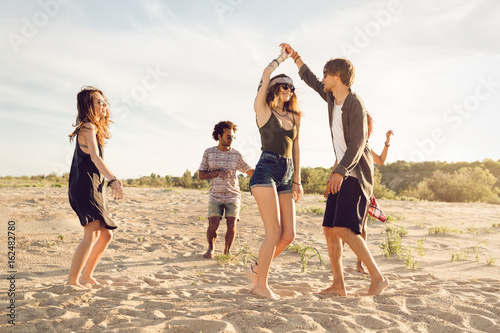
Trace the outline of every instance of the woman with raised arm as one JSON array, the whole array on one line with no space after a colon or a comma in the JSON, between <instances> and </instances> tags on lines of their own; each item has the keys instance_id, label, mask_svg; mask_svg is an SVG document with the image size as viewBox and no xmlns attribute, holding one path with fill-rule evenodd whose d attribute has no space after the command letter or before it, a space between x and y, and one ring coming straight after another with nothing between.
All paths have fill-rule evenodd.
<instances>
[{"instance_id":1,"label":"woman with raised arm","mask_svg":"<svg viewBox=\"0 0 500 333\"><path fill-rule=\"evenodd\" d=\"M103 92L95 87L84 87L77 95L77 108L78 112L75 125L76 129L69 136L71 142L76 136L76 145L69 177L69 200L72 208L78 216L84 232L83 239L77 248L73 257L67 283L80 289L88 289L84 286L99 284L93 276L94 270L112 238L112 230L118 227L110 217L108 213L105 178L109 179L106 186L111 187L111 195L116 199L122 198L122 182L118 180L103 161L103 148L105 144L105 140L111 137L109 130L110 119L109 104Z\"/></svg>"},{"instance_id":2,"label":"woman with raised arm","mask_svg":"<svg viewBox=\"0 0 500 333\"><path fill-rule=\"evenodd\" d=\"M261 137L262 153L250 182L251 191L256 200L265 230L265 236L260 249L258 260L247 269L246 273L252 282L252 290L253 294L269 298L276 297L268 285L268 274L272 259L279 255L293 240L295 236L295 214L294 199L299 200L303 194L300 173L300 156L299 139L301 114L298 107L292 79L284 74L277 75L271 78L271 74L289 56L283 47L279 56L265 68L258 89L254 105L257 124Z\"/></svg>"}]
</instances>

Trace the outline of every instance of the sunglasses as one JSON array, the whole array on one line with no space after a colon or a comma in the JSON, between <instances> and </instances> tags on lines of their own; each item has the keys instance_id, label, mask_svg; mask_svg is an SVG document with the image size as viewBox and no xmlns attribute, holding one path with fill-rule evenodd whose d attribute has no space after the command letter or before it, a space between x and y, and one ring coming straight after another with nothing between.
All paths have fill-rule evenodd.
<instances>
[{"instance_id":1,"label":"sunglasses","mask_svg":"<svg viewBox=\"0 0 500 333\"><path fill-rule=\"evenodd\" d=\"M281 88L282 86L283 90L288 90L290 87L291 92L293 93L295 89L295 87L293 85L285 83L281 83Z\"/></svg>"},{"instance_id":2,"label":"sunglasses","mask_svg":"<svg viewBox=\"0 0 500 333\"><path fill-rule=\"evenodd\" d=\"M97 101L101 106L108 105L110 104L106 101L102 99L100 99Z\"/></svg>"}]
</instances>

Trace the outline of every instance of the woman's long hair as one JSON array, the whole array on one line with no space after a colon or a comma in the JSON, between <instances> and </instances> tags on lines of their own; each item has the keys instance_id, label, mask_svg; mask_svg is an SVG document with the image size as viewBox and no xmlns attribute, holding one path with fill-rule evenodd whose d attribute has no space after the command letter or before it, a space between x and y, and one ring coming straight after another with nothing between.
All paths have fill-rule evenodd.
<instances>
[{"instance_id":1,"label":"woman's long hair","mask_svg":"<svg viewBox=\"0 0 500 333\"><path fill-rule=\"evenodd\" d=\"M269 88L266 97L266 103L273 109L277 107L278 103L281 84L276 84ZM284 103L284 107L283 108L299 116L302 116L302 112L298 109L298 101L297 96L294 92L288 101ZM284 74L280 74L270 79L270 83L273 79L281 77L285 77L290 78Z\"/></svg>"},{"instance_id":2,"label":"woman's long hair","mask_svg":"<svg viewBox=\"0 0 500 333\"><path fill-rule=\"evenodd\" d=\"M374 122L372 117L371 116L368 112L366 112L367 114L368 133L368 138L369 138L373 131L373 122Z\"/></svg>"},{"instance_id":3,"label":"woman's long hair","mask_svg":"<svg viewBox=\"0 0 500 333\"><path fill-rule=\"evenodd\" d=\"M98 119L96 112L94 109L94 97L99 93L101 94L108 105L107 99L104 93L100 90L91 86L84 86L77 95L77 107L78 113L76 119L76 123L72 125L76 129L69 135L70 139L70 143L82 130L86 123L92 123L95 127L98 144L101 146L105 146L105 139L111 138L111 135L109 131L109 126L111 122L110 117L109 106L107 109L106 116Z\"/></svg>"}]
</instances>

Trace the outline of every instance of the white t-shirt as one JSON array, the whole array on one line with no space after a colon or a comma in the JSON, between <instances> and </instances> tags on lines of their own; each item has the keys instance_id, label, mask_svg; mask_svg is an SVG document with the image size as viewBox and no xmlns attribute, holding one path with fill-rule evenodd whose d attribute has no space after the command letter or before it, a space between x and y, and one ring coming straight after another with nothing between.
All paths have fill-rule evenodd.
<instances>
[{"instance_id":1,"label":"white t-shirt","mask_svg":"<svg viewBox=\"0 0 500 333\"><path fill-rule=\"evenodd\" d=\"M333 115L333 141L337 162L340 163L347 149L347 145L345 141L344 134L342 119L342 105L334 104ZM347 176L351 176L357 178L353 169Z\"/></svg>"}]
</instances>

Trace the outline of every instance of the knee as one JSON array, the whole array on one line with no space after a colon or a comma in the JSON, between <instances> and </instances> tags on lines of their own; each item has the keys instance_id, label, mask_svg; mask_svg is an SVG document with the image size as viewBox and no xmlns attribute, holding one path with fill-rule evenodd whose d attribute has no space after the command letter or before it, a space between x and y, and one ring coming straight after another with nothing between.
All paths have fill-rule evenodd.
<instances>
[{"instance_id":1,"label":"knee","mask_svg":"<svg viewBox=\"0 0 500 333\"><path fill-rule=\"evenodd\" d=\"M295 232L291 232L293 233L283 233L281 239L282 242L286 243L286 245L288 245L294 241L296 235Z\"/></svg>"},{"instance_id":2,"label":"knee","mask_svg":"<svg viewBox=\"0 0 500 333\"><path fill-rule=\"evenodd\" d=\"M102 231L101 231L100 235L100 239L109 243L112 240L113 236L113 232L111 230L107 229Z\"/></svg>"}]
</instances>

